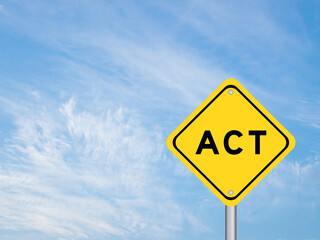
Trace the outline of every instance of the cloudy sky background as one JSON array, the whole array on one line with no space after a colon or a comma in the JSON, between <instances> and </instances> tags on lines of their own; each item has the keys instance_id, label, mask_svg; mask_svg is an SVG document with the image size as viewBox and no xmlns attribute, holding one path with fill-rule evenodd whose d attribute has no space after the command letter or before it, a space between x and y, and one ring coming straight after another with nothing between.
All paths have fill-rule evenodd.
<instances>
[{"instance_id":1,"label":"cloudy sky background","mask_svg":"<svg viewBox=\"0 0 320 240\"><path fill-rule=\"evenodd\" d=\"M156 1L82 1L0 0L0 239L9 239L133 239L224 239L224 206L165 146L166 137L220 84L227 78L235 78L296 137L296 147L238 206L238 238L252 240L320 240L320 67L320 5L318 1L202 1L198 0Z\"/></svg>"}]
</instances>

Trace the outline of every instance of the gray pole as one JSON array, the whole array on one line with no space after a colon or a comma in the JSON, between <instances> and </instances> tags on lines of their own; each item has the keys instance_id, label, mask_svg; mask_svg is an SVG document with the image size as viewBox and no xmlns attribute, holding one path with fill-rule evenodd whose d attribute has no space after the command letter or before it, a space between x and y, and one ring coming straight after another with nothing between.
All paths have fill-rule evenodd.
<instances>
[{"instance_id":1,"label":"gray pole","mask_svg":"<svg viewBox=\"0 0 320 240\"><path fill-rule=\"evenodd\" d=\"M236 240L237 238L237 206L229 207L230 206L225 206L225 240Z\"/></svg>"}]
</instances>

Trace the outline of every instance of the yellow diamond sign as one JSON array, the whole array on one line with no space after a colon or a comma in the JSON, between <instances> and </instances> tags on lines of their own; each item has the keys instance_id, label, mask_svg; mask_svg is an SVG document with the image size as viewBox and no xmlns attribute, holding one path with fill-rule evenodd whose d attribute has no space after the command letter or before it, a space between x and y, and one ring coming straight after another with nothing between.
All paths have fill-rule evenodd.
<instances>
[{"instance_id":1,"label":"yellow diamond sign","mask_svg":"<svg viewBox=\"0 0 320 240\"><path fill-rule=\"evenodd\" d=\"M295 139L240 83L233 79L227 79L167 138L167 147L213 192L226 206L235 206L292 150L295 144Z\"/></svg>"}]
</instances>

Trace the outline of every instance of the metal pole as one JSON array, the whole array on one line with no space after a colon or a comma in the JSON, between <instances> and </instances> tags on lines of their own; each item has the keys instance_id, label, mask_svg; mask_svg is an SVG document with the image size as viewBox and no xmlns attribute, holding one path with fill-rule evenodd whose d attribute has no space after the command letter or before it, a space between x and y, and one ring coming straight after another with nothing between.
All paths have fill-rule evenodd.
<instances>
[{"instance_id":1,"label":"metal pole","mask_svg":"<svg viewBox=\"0 0 320 240\"><path fill-rule=\"evenodd\" d=\"M237 206L229 207L230 206L225 206L225 240L236 240L237 238Z\"/></svg>"}]
</instances>

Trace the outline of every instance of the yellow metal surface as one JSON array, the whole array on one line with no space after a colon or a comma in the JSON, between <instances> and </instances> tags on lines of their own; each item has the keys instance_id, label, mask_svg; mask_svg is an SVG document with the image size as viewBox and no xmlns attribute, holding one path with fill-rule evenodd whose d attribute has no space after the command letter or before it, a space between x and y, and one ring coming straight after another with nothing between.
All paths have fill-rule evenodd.
<instances>
[{"instance_id":1,"label":"yellow metal surface","mask_svg":"<svg viewBox=\"0 0 320 240\"><path fill-rule=\"evenodd\" d=\"M226 206L235 206L292 150L295 144L295 139L240 83L233 79L227 79L186 119L181 124L167 139L167 146Z\"/></svg>"}]
</instances>

